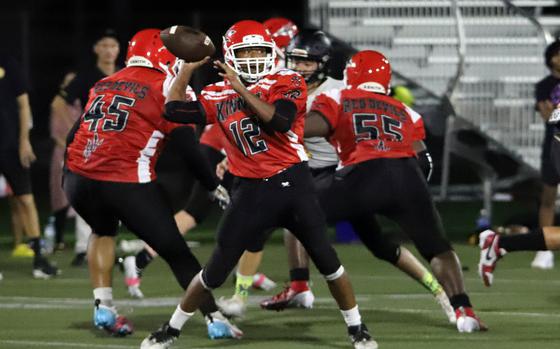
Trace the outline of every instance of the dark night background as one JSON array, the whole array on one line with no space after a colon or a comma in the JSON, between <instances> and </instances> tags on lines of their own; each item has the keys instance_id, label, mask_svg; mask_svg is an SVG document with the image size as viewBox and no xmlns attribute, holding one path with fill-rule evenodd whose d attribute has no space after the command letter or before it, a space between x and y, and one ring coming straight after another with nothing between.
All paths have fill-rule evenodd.
<instances>
[{"instance_id":1,"label":"dark night background","mask_svg":"<svg viewBox=\"0 0 560 349\"><path fill-rule=\"evenodd\" d=\"M39 1L22 0L15 2L3 1L0 7L0 51L14 55L22 65L30 88L30 98L34 121L34 127L31 133L32 142L38 159L33 167L34 192L40 196L47 195L48 183L48 166L52 143L49 137L49 124L50 104L66 72L88 65L95 65L95 56L92 51L93 39L107 27L116 30L120 38L121 48L118 64L122 66L126 51L128 40L136 31L146 28L164 28L177 24L187 25L199 28L207 33L212 39L217 48L217 56L221 54L221 37L229 27L238 20L251 19L262 21L275 16L283 16L291 19L299 26L304 26L307 8L307 1L258 2L254 1L237 1L226 3L214 1L153 1L109 0ZM193 79L196 88L217 78L211 68L209 66Z\"/></svg>"}]
</instances>

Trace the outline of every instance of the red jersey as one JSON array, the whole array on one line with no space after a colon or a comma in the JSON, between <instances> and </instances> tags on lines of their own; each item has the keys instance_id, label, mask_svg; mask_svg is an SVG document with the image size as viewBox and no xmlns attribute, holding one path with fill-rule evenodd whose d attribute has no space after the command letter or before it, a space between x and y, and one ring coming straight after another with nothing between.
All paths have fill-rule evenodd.
<instances>
[{"instance_id":1,"label":"red jersey","mask_svg":"<svg viewBox=\"0 0 560 349\"><path fill-rule=\"evenodd\" d=\"M261 79L257 82L247 87L250 92L256 95L262 100L271 103L284 98L296 104L297 112L289 131L284 133L265 130L260 125L261 123L244 101L232 88L230 82L224 81L209 85L202 92L198 99L203 107L206 114L207 123L216 123L216 127L220 127L224 141L224 146L229 162L229 169L232 174L239 177L254 178L268 178L295 164L308 160L303 144L304 118L306 110L307 89L303 78L298 74L290 70L283 69Z\"/></svg>"},{"instance_id":2,"label":"red jersey","mask_svg":"<svg viewBox=\"0 0 560 349\"><path fill-rule=\"evenodd\" d=\"M412 145L414 141L425 139L424 125L420 115L413 110L394 98L358 89L334 89L321 94L316 97L311 108L324 116L331 126L332 133L329 140L337 150L343 166L354 164L377 158L397 158L410 157L415 155Z\"/></svg>"},{"instance_id":3,"label":"red jersey","mask_svg":"<svg viewBox=\"0 0 560 349\"><path fill-rule=\"evenodd\" d=\"M67 154L66 165L70 170L83 176L96 180L118 182L146 183L155 180L156 176L154 169L165 135L175 128L182 125L169 122L163 118L165 97L163 86L167 76L156 70L139 67L127 67L99 81L90 89L89 100L80 119L80 124L74 135L72 142L67 145Z\"/></svg>"},{"instance_id":4,"label":"red jersey","mask_svg":"<svg viewBox=\"0 0 560 349\"><path fill-rule=\"evenodd\" d=\"M220 128L217 124L211 124L206 126L206 127L200 138L200 143L208 146L220 152L224 149L224 136Z\"/></svg>"}]
</instances>

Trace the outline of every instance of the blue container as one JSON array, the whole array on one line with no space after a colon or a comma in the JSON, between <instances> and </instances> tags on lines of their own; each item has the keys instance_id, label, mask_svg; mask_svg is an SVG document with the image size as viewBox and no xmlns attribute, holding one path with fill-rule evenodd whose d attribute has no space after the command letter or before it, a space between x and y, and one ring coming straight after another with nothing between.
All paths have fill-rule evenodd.
<instances>
[{"instance_id":1,"label":"blue container","mask_svg":"<svg viewBox=\"0 0 560 349\"><path fill-rule=\"evenodd\" d=\"M354 231L352 225L347 221L341 221L336 223L336 242L341 243L351 243L360 242L359 238Z\"/></svg>"}]
</instances>

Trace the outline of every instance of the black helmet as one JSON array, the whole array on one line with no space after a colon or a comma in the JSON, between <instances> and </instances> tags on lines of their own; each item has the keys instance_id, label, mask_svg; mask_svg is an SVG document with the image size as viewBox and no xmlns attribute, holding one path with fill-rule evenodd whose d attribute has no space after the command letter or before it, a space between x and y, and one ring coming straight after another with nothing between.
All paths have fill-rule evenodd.
<instances>
[{"instance_id":1,"label":"black helmet","mask_svg":"<svg viewBox=\"0 0 560 349\"><path fill-rule=\"evenodd\" d=\"M286 50L286 63L288 68L294 69L295 65L294 60L301 59L316 61L319 64L317 70L312 74L305 77L306 83L312 83L316 81L325 79L327 74L327 63L330 58L331 42L323 31L312 29L304 29L291 41Z\"/></svg>"}]
</instances>

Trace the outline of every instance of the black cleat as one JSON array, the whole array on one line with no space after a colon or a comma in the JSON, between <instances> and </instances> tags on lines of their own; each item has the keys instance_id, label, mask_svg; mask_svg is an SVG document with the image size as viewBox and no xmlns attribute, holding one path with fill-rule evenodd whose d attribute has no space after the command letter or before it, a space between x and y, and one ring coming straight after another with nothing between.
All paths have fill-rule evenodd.
<instances>
[{"instance_id":1,"label":"black cleat","mask_svg":"<svg viewBox=\"0 0 560 349\"><path fill-rule=\"evenodd\" d=\"M48 260L43 257L39 257L34 261L33 268L33 277L37 279L49 279L53 277L61 274L61 271L55 266L51 264Z\"/></svg>"},{"instance_id":2,"label":"black cleat","mask_svg":"<svg viewBox=\"0 0 560 349\"><path fill-rule=\"evenodd\" d=\"M180 330L170 327L168 322L166 322L156 331L152 333L146 338L142 341L141 345L141 349L163 349L170 348L173 343L177 340L180 334Z\"/></svg>"},{"instance_id":3,"label":"black cleat","mask_svg":"<svg viewBox=\"0 0 560 349\"><path fill-rule=\"evenodd\" d=\"M357 326L352 326L348 327L348 334L353 345L355 349L377 349L378 345L376 341L372 339L365 324L361 324Z\"/></svg>"}]
</instances>

